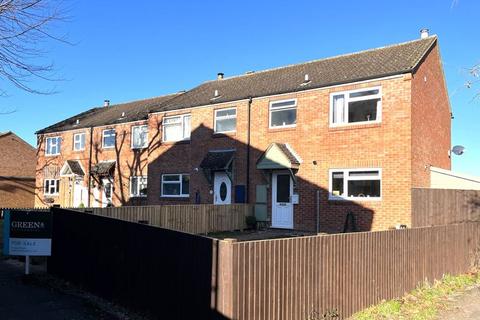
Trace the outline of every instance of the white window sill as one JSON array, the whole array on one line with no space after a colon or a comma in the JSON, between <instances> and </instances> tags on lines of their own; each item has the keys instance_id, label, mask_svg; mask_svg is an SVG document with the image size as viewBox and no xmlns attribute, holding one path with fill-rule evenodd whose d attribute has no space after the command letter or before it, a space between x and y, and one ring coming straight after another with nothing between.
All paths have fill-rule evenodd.
<instances>
[{"instance_id":1,"label":"white window sill","mask_svg":"<svg viewBox=\"0 0 480 320\"><path fill-rule=\"evenodd\" d=\"M45 154L46 157L50 157L59 156L60 154L61 153L57 153L55 154Z\"/></svg>"},{"instance_id":2,"label":"white window sill","mask_svg":"<svg viewBox=\"0 0 480 320\"><path fill-rule=\"evenodd\" d=\"M291 125L279 126L269 126L269 129L274 129L272 130L279 129L294 128L296 127L296 123L295 125Z\"/></svg>"},{"instance_id":3,"label":"white window sill","mask_svg":"<svg viewBox=\"0 0 480 320\"><path fill-rule=\"evenodd\" d=\"M189 142L190 140L190 138L186 139L174 140L162 140L162 143L168 143L183 142Z\"/></svg>"},{"instance_id":4,"label":"white window sill","mask_svg":"<svg viewBox=\"0 0 480 320\"><path fill-rule=\"evenodd\" d=\"M191 195L161 195L161 198L187 198Z\"/></svg>"},{"instance_id":5,"label":"white window sill","mask_svg":"<svg viewBox=\"0 0 480 320\"><path fill-rule=\"evenodd\" d=\"M348 127L355 126L364 126L368 125L381 124L381 121L361 121L361 122L343 123L336 124L332 123L330 123L330 128Z\"/></svg>"},{"instance_id":6,"label":"white window sill","mask_svg":"<svg viewBox=\"0 0 480 320\"><path fill-rule=\"evenodd\" d=\"M102 149L113 149L116 147L114 146L102 146Z\"/></svg>"},{"instance_id":7,"label":"white window sill","mask_svg":"<svg viewBox=\"0 0 480 320\"><path fill-rule=\"evenodd\" d=\"M232 134L236 133L236 130L232 130L234 131L215 131L214 134Z\"/></svg>"},{"instance_id":8,"label":"white window sill","mask_svg":"<svg viewBox=\"0 0 480 320\"><path fill-rule=\"evenodd\" d=\"M147 195L132 195L131 193L130 198L147 198Z\"/></svg>"},{"instance_id":9,"label":"white window sill","mask_svg":"<svg viewBox=\"0 0 480 320\"><path fill-rule=\"evenodd\" d=\"M329 195L328 200L331 201L357 201L361 202L376 201L380 201L383 199L380 197L347 197L335 196Z\"/></svg>"}]
</instances>

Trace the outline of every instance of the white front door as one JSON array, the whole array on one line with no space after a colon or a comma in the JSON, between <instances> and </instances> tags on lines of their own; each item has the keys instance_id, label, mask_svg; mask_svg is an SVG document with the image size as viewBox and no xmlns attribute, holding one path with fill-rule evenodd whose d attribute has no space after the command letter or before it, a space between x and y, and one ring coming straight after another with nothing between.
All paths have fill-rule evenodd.
<instances>
[{"instance_id":1,"label":"white front door","mask_svg":"<svg viewBox=\"0 0 480 320\"><path fill-rule=\"evenodd\" d=\"M293 229L293 205L292 201L293 187L293 182L291 177L289 173L272 173L272 227L277 228Z\"/></svg>"},{"instance_id":2,"label":"white front door","mask_svg":"<svg viewBox=\"0 0 480 320\"><path fill-rule=\"evenodd\" d=\"M214 204L221 205L227 204L231 204L231 180L225 172L215 172L214 177Z\"/></svg>"},{"instance_id":3,"label":"white front door","mask_svg":"<svg viewBox=\"0 0 480 320\"><path fill-rule=\"evenodd\" d=\"M75 179L73 185L74 190L73 193L73 207L79 207L82 203L85 207L86 203L85 198L87 193L86 189L83 185L83 181L80 179Z\"/></svg>"},{"instance_id":4,"label":"white front door","mask_svg":"<svg viewBox=\"0 0 480 320\"><path fill-rule=\"evenodd\" d=\"M109 179L107 178L102 180L103 187L102 202L102 207L106 207L112 204L112 200L113 186L112 181Z\"/></svg>"}]
</instances>

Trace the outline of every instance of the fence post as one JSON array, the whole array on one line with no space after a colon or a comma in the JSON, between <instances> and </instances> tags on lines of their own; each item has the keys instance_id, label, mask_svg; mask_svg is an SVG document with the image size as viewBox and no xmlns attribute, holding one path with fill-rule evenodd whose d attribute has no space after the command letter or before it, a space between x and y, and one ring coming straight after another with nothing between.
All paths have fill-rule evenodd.
<instances>
[{"instance_id":1,"label":"fence post","mask_svg":"<svg viewBox=\"0 0 480 320\"><path fill-rule=\"evenodd\" d=\"M226 239L218 241L218 260L217 279L216 298L215 296L216 305L212 306L221 314L230 319L234 319L234 307L233 294L235 289L234 278L234 246L238 240L226 238Z\"/></svg>"}]
</instances>

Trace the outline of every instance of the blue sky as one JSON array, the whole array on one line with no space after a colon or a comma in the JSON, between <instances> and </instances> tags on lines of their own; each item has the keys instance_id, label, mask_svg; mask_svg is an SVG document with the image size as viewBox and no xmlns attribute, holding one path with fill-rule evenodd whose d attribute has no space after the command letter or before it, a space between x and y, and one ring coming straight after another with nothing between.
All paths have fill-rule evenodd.
<instances>
[{"instance_id":1,"label":"blue sky","mask_svg":"<svg viewBox=\"0 0 480 320\"><path fill-rule=\"evenodd\" d=\"M42 43L56 67L58 77L66 80L53 83L33 79L30 85L40 89L56 89L58 94L42 96L25 93L0 80L0 84L10 95L0 99L0 110L16 109L16 113L0 116L0 131L12 130L30 143L35 144L34 131L92 107L101 105L105 98L114 103L156 96L190 88L206 80L213 79L217 72L224 72L226 76L311 60L419 38L419 29L426 27L439 36L441 52L454 116L452 131L452 144L462 144L468 149L464 155L453 158L453 170L480 175L480 99L472 101L476 91L466 89L464 84L469 78L466 69L480 62L480 33L478 29L478 15L480 2L471 0L387 1L167 1L67 1L70 21L58 26L58 34L67 34L73 46L50 42Z\"/></svg>"}]
</instances>

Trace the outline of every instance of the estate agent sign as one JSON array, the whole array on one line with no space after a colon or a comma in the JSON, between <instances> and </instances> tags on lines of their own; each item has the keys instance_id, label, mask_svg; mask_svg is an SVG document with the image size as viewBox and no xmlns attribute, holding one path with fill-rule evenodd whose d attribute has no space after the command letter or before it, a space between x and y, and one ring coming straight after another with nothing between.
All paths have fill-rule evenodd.
<instances>
[{"instance_id":1,"label":"estate agent sign","mask_svg":"<svg viewBox=\"0 0 480 320\"><path fill-rule=\"evenodd\" d=\"M52 216L50 212L25 211L19 210L6 210L4 213L4 246L3 250L4 254L9 255L36 256L51 256Z\"/></svg>"}]
</instances>

